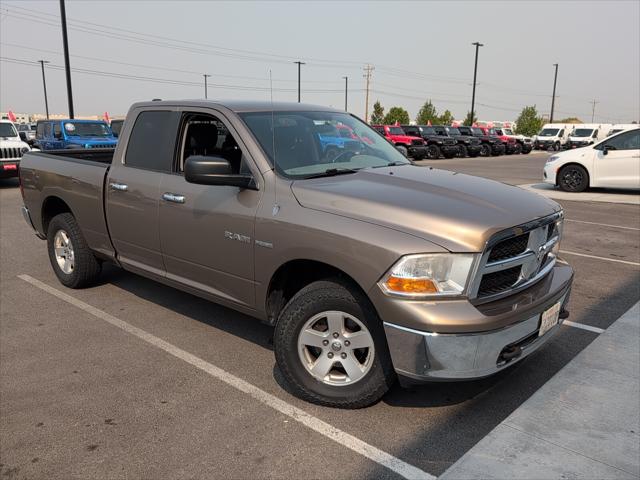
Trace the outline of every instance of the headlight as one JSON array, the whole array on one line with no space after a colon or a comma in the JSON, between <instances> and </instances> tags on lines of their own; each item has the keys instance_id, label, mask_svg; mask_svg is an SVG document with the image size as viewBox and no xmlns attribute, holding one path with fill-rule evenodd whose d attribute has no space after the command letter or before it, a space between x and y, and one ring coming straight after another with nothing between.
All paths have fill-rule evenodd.
<instances>
[{"instance_id":1,"label":"headlight","mask_svg":"<svg viewBox=\"0 0 640 480\"><path fill-rule=\"evenodd\" d=\"M438 140L435 142L439 145L442 145L443 143L443 141L442 140Z\"/></svg>"},{"instance_id":2,"label":"headlight","mask_svg":"<svg viewBox=\"0 0 640 480\"><path fill-rule=\"evenodd\" d=\"M561 157L558 155L552 155L552 156L548 158L546 163L551 163L559 159Z\"/></svg>"},{"instance_id":3,"label":"headlight","mask_svg":"<svg viewBox=\"0 0 640 480\"><path fill-rule=\"evenodd\" d=\"M24 154L30 151L31 150L27 147L22 147L21 149L21 153Z\"/></svg>"},{"instance_id":4,"label":"headlight","mask_svg":"<svg viewBox=\"0 0 640 480\"><path fill-rule=\"evenodd\" d=\"M88 149L92 148L92 145L90 144L86 144L85 143L84 148Z\"/></svg>"},{"instance_id":5,"label":"headlight","mask_svg":"<svg viewBox=\"0 0 640 480\"><path fill-rule=\"evenodd\" d=\"M419 254L402 257L389 271L379 283L380 288L387 294L413 298L424 297L457 296L464 294L467 285L469 276L477 258L476 254Z\"/></svg>"}]
</instances>

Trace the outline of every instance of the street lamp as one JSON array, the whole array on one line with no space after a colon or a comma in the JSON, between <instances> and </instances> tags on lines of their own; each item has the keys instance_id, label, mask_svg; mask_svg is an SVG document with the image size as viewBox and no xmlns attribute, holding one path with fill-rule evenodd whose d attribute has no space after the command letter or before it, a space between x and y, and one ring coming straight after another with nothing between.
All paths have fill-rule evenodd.
<instances>
[{"instance_id":1,"label":"street lamp","mask_svg":"<svg viewBox=\"0 0 640 480\"><path fill-rule=\"evenodd\" d=\"M470 118L471 124L473 124L475 104L475 97L476 83L477 73L478 57L479 47L484 46L484 45L478 42L475 42L471 45L475 45L476 49L475 56L474 77L473 82L472 101L471 108L471 113Z\"/></svg>"},{"instance_id":2,"label":"street lamp","mask_svg":"<svg viewBox=\"0 0 640 480\"><path fill-rule=\"evenodd\" d=\"M41 60L37 61L41 64L42 75L44 94L45 106L46 114L46 118L49 119L49 115L48 102L47 94L46 81L44 65L46 63L50 63L49 61Z\"/></svg>"},{"instance_id":3,"label":"street lamp","mask_svg":"<svg viewBox=\"0 0 640 480\"><path fill-rule=\"evenodd\" d=\"M553 123L554 110L555 100L556 91L556 87L558 68L558 64L556 63L557 64L553 64L555 68L554 83L553 85L552 102L550 114L550 122L548 123Z\"/></svg>"},{"instance_id":4,"label":"street lamp","mask_svg":"<svg viewBox=\"0 0 640 480\"><path fill-rule=\"evenodd\" d=\"M206 99L208 98L207 83L207 78L211 77L211 75L207 74L203 74L204 80L205 98Z\"/></svg>"},{"instance_id":5,"label":"street lamp","mask_svg":"<svg viewBox=\"0 0 640 480\"><path fill-rule=\"evenodd\" d=\"M341 77L345 80L345 100L344 98L345 105L344 107L345 111L348 111L348 78L347 76L343 76L345 77Z\"/></svg>"},{"instance_id":6,"label":"street lamp","mask_svg":"<svg viewBox=\"0 0 640 480\"><path fill-rule=\"evenodd\" d=\"M301 89L300 91L301 85L300 87L301 81L301 65L305 65L305 62L297 61L292 62L298 65L298 103L302 102L301 101Z\"/></svg>"}]
</instances>

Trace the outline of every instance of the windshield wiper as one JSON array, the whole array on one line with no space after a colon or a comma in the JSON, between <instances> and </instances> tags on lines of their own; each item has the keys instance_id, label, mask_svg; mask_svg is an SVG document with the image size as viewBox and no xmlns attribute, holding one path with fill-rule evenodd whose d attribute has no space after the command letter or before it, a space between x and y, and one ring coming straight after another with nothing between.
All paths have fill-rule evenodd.
<instances>
[{"instance_id":1,"label":"windshield wiper","mask_svg":"<svg viewBox=\"0 0 640 480\"><path fill-rule=\"evenodd\" d=\"M317 173L306 176L304 179L320 178L348 174L355 173L360 169L340 168L331 168L321 172Z\"/></svg>"}]
</instances>

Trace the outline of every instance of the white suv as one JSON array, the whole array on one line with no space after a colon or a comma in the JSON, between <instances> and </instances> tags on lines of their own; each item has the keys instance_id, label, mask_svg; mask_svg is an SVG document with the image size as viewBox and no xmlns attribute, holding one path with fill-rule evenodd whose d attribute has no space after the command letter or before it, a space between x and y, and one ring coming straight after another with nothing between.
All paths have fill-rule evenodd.
<instances>
[{"instance_id":1,"label":"white suv","mask_svg":"<svg viewBox=\"0 0 640 480\"><path fill-rule=\"evenodd\" d=\"M600 187L640 189L640 128L633 128L614 135L594 145L554 154L548 159L544 169L543 178L544 182L559 186L562 190L570 192L580 192L589 187Z\"/></svg>"},{"instance_id":2,"label":"white suv","mask_svg":"<svg viewBox=\"0 0 640 480\"><path fill-rule=\"evenodd\" d=\"M25 152L29 151L30 147L20 139L19 135L13 123L7 120L0 120L0 178L14 177L18 175L18 167L20 160Z\"/></svg>"}]
</instances>

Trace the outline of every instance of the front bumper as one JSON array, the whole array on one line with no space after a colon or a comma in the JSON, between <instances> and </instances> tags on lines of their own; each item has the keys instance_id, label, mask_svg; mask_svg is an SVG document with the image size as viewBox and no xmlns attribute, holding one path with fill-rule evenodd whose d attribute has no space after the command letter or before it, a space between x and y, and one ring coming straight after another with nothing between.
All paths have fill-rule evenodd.
<instances>
[{"instance_id":1,"label":"front bumper","mask_svg":"<svg viewBox=\"0 0 640 480\"><path fill-rule=\"evenodd\" d=\"M503 144L499 143L494 143L492 144L491 145L491 151L492 155L501 155L505 154L505 147Z\"/></svg>"},{"instance_id":2,"label":"front bumper","mask_svg":"<svg viewBox=\"0 0 640 480\"><path fill-rule=\"evenodd\" d=\"M408 154L410 157L415 158L423 158L427 156L427 147L423 145L409 145L408 147L407 145Z\"/></svg>"},{"instance_id":3,"label":"front bumper","mask_svg":"<svg viewBox=\"0 0 640 480\"><path fill-rule=\"evenodd\" d=\"M542 312L559 302L563 302L561 310L565 314L574 273L569 265L558 263L546 277L528 289L497 301L476 306L467 301L410 302L414 305L399 307L398 313L413 314L415 318L402 318L389 316L390 309L384 309L381 315L395 371L406 381L465 380L485 377L519 361L538 349L557 331L562 320L543 335L538 337ZM505 351L515 352L506 360ZM415 327L429 324L433 325L424 329Z\"/></svg>"},{"instance_id":4,"label":"front bumper","mask_svg":"<svg viewBox=\"0 0 640 480\"><path fill-rule=\"evenodd\" d=\"M516 143L506 143L505 146L505 153L509 155L515 153L516 151Z\"/></svg>"},{"instance_id":5,"label":"front bumper","mask_svg":"<svg viewBox=\"0 0 640 480\"><path fill-rule=\"evenodd\" d=\"M468 154L471 156L476 156L480 154L481 150L481 145L479 144L468 144L470 145L465 145L467 149Z\"/></svg>"},{"instance_id":6,"label":"front bumper","mask_svg":"<svg viewBox=\"0 0 640 480\"><path fill-rule=\"evenodd\" d=\"M443 156L447 157L451 157L451 158L459 154L459 148L457 144L453 144L455 145L439 145L439 147Z\"/></svg>"}]
</instances>

